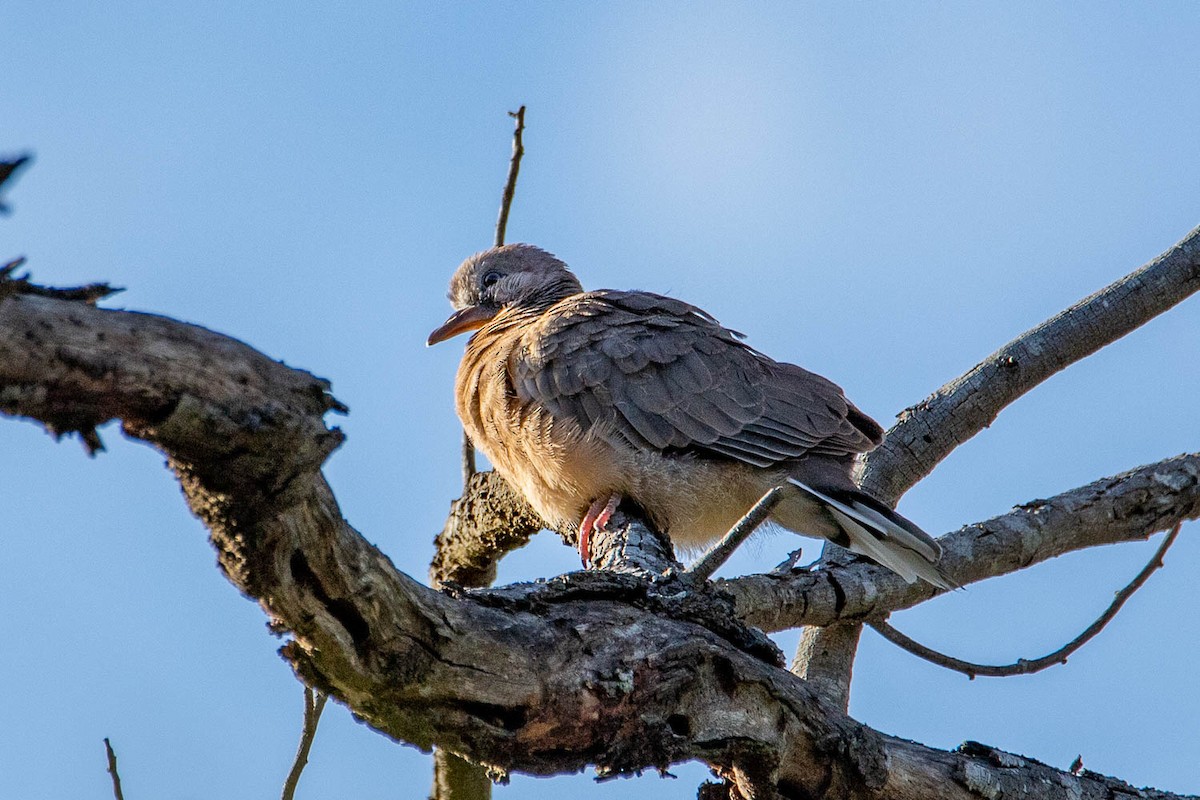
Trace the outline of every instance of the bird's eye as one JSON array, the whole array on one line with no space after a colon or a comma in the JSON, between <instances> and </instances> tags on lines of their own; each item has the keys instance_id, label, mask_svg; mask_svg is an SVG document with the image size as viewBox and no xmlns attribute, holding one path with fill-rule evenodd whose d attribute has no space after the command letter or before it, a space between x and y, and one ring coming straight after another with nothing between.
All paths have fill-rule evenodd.
<instances>
[{"instance_id":1,"label":"bird's eye","mask_svg":"<svg viewBox=\"0 0 1200 800\"><path fill-rule=\"evenodd\" d=\"M492 286L499 281L502 276L498 271L488 271L482 278L481 285L485 288Z\"/></svg>"}]
</instances>

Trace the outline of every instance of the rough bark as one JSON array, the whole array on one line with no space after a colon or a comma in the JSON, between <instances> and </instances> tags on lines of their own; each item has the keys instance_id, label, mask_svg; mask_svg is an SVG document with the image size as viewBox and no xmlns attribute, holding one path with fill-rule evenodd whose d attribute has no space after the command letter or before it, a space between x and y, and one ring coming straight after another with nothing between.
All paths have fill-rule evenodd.
<instances>
[{"instance_id":1,"label":"rough bark","mask_svg":"<svg viewBox=\"0 0 1200 800\"><path fill-rule=\"evenodd\" d=\"M435 554L430 567L430 579L436 585L455 583L470 587L489 586L495 578L497 563L506 554L527 544L530 538L544 527L544 523L528 504L497 472L488 471L472 473L462 497L454 501L443 531L434 539Z\"/></svg>"},{"instance_id":2,"label":"rough bark","mask_svg":"<svg viewBox=\"0 0 1200 800\"><path fill-rule=\"evenodd\" d=\"M101 309L52 297L17 293L0 299L0 412L40 421L56 433L92 431L105 420L120 418L125 432L166 452L191 508L206 523L228 580L263 607L279 633L290 638L281 651L308 685L329 693L379 732L427 748L436 745L504 771L557 775L595 765L601 774L627 773L696 758L714 766L741 797L967 797L1035 786L1039 797L1111 797L1118 782L1088 774L1078 777L982 747L947 753L883 735L828 707L811 685L784 669L775 646L737 617L732 599L682 575L662 537L621 513L592 551L604 570L491 591L434 591L401 573L343 519L319 467L341 438L322 421L326 411L338 409L326 382L267 358L231 338L160 317Z\"/></svg>"}]
</instances>

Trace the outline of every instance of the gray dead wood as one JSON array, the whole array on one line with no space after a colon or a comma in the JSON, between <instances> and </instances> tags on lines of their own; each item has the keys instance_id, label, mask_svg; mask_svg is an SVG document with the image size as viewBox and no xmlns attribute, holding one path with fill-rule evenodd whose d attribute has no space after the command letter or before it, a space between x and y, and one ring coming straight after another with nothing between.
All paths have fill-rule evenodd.
<instances>
[{"instance_id":1,"label":"gray dead wood","mask_svg":"<svg viewBox=\"0 0 1200 800\"><path fill-rule=\"evenodd\" d=\"M1195 228L1169 251L1008 343L964 375L948 383L919 404L904 411L878 448L865 456L860 465L859 483L866 491L892 505L952 451L989 425L1006 406L1057 372L1118 339L1200 290L1200 228ZM851 671L862 626L848 624L805 629L794 669L824 686L826 696L844 709L848 703ZM834 545L826 545L825 552L835 561L845 555Z\"/></svg>"},{"instance_id":2,"label":"gray dead wood","mask_svg":"<svg viewBox=\"0 0 1200 800\"><path fill-rule=\"evenodd\" d=\"M1108 797L1119 783L1087 774L1078 777L985 748L949 753L887 737L827 706L810 686L781 667L779 651L735 616L732 600L697 588L670 559L669 547L656 533L619 514L594 552L607 569L492 591L435 592L400 572L345 521L319 467L341 438L322 418L340 405L329 395L327 383L208 330L156 316L106 310L50 297L18 294L0 300L0 412L39 421L57 432L93 430L108 419L121 419L123 431L164 451L191 508L208 527L223 573L291 639L280 651L306 683L329 694L378 731L422 748L437 745L503 771L561 775L595 764L601 774L624 774L695 758L712 765L747 797L965 797L1018 785L1036 786L1040 797Z\"/></svg>"},{"instance_id":3,"label":"gray dead wood","mask_svg":"<svg viewBox=\"0 0 1200 800\"><path fill-rule=\"evenodd\" d=\"M1089 547L1143 540L1182 521L1200 518L1200 452L1180 456L1100 480L1046 499L1031 502L990 520L969 525L941 537L944 569L951 578L963 585L1006 574ZM769 632L803 626L826 626L836 622L865 620L914 606L940 593L926 583L909 584L887 570L863 560L853 560L845 564L811 572L750 575L716 582L736 599L739 617Z\"/></svg>"}]
</instances>

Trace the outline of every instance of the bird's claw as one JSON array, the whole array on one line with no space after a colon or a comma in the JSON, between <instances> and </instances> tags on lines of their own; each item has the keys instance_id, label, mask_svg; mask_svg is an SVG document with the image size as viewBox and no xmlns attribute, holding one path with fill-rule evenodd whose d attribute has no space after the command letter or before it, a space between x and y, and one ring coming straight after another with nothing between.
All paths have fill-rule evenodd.
<instances>
[{"instance_id":1,"label":"bird's claw","mask_svg":"<svg viewBox=\"0 0 1200 800\"><path fill-rule=\"evenodd\" d=\"M621 498L619 494L614 494L605 499L599 498L592 502L584 516L579 529L579 548L582 565L585 569L589 567L591 535L605 528L619 505Z\"/></svg>"}]
</instances>

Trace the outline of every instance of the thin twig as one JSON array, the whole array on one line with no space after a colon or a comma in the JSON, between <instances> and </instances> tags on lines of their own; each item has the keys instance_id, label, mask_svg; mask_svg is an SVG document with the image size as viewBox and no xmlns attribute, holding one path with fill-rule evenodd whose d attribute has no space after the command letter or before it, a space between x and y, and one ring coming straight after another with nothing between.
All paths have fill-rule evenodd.
<instances>
[{"instance_id":1,"label":"thin twig","mask_svg":"<svg viewBox=\"0 0 1200 800\"><path fill-rule=\"evenodd\" d=\"M1179 522L1167 535L1151 559L1132 581L1117 593L1112 603L1103 614L1074 639L1056 651L1036 659L1018 659L1015 663L1001 666L977 664L961 660L938 652L916 642L894 628L885 621L867 623L890 642L907 651L934 664L965 674L972 679L979 675L997 677L1032 674L1057 664L1065 664L1070 656L1098 634L1116 615L1127 600L1147 581L1151 574L1163 567L1163 558L1178 536L1183 522Z\"/></svg>"},{"instance_id":2,"label":"thin twig","mask_svg":"<svg viewBox=\"0 0 1200 800\"><path fill-rule=\"evenodd\" d=\"M509 116L515 120L512 154L495 232L495 245L500 246L504 244L508 218L515 191L521 160L524 154L523 141L525 106L523 105L515 112L509 112Z\"/></svg>"},{"instance_id":3,"label":"thin twig","mask_svg":"<svg viewBox=\"0 0 1200 800\"><path fill-rule=\"evenodd\" d=\"M784 488L780 486L776 486L763 495L756 503L729 531L725 536L685 572L701 581L706 581L758 527L769 515L771 511L781 498Z\"/></svg>"},{"instance_id":4,"label":"thin twig","mask_svg":"<svg viewBox=\"0 0 1200 800\"><path fill-rule=\"evenodd\" d=\"M461 467L463 479L464 491L464 495L471 479L477 472L476 459L476 453L474 445L466 431L467 430L463 430L461 448Z\"/></svg>"},{"instance_id":5,"label":"thin twig","mask_svg":"<svg viewBox=\"0 0 1200 800\"><path fill-rule=\"evenodd\" d=\"M491 797L491 783L485 771L479 766L462 760L450 753L439 753L435 765L434 798L440 800L456 797ZM508 218L515 193L521 159L524 154L523 139L525 108L523 104L516 112L507 112L515 121L512 150L508 174L503 191L495 232L494 246L504 245ZM461 455L461 467L463 482L463 501L471 497L472 479L477 471L475 447L465 429L462 436ZM477 576L483 585L489 584L494 573L494 563L482 569ZM437 568L437 558L430 570Z\"/></svg>"},{"instance_id":6,"label":"thin twig","mask_svg":"<svg viewBox=\"0 0 1200 800\"><path fill-rule=\"evenodd\" d=\"M120 778L117 766L117 761L115 753L110 743L110 740L106 737L104 740L108 766L106 771L111 775L113 788L113 792L115 800L124 800L123 795Z\"/></svg>"},{"instance_id":7,"label":"thin twig","mask_svg":"<svg viewBox=\"0 0 1200 800\"><path fill-rule=\"evenodd\" d=\"M282 800L293 800L299 779L308 761L309 754L323 709L328 699L328 695L305 686L304 691L304 707L303 730L295 760L283 787Z\"/></svg>"},{"instance_id":8,"label":"thin twig","mask_svg":"<svg viewBox=\"0 0 1200 800\"><path fill-rule=\"evenodd\" d=\"M0 159L0 187L13 178L18 171L31 160L30 154L24 154L13 158L6 158ZM12 211L6 203L0 201L0 213L7 214Z\"/></svg>"},{"instance_id":9,"label":"thin twig","mask_svg":"<svg viewBox=\"0 0 1200 800\"><path fill-rule=\"evenodd\" d=\"M524 154L523 139L525 107L523 104L516 112L507 112L515 121L512 154L495 231L494 246L504 245L507 223L517 182L521 160ZM464 429L462 440L461 462L464 491L464 497L471 478L477 471L475 446Z\"/></svg>"}]
</instances>

